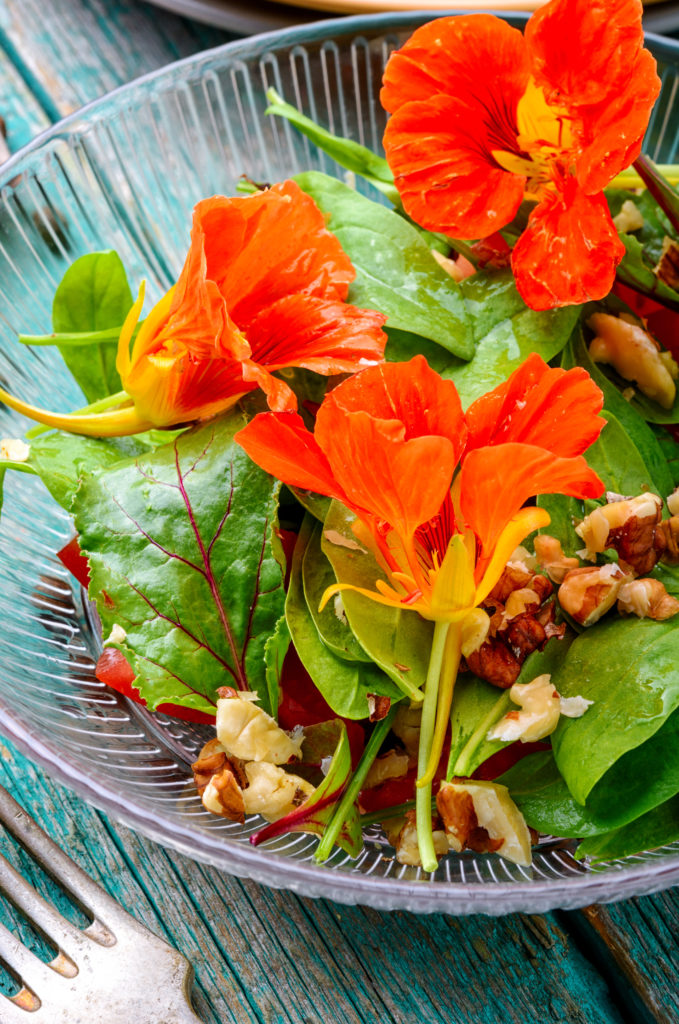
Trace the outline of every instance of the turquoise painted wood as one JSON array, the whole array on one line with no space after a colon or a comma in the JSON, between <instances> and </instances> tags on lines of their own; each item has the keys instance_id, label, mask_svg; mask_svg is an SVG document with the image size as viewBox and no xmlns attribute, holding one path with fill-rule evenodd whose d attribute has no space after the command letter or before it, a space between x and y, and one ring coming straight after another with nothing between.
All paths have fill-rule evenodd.
<instances>
[{"instance_id":1,"label":"turquoise painted wood","mask_svg":"<svg viewBox=\"0 0 679 1024\"><path fill-rule=\"evenodd\" d=\"M405 913L386 913L303 899L222 875L163 849L116 824L49 779L16 749L0 742L0 780L70 854L133 914L183 951L196 970L195 1008L207 1024L373 1024L493 1024L536 1021L558 1024L676 1023L679 1018L677 930L679 899L678 891L579 913L455 919L439 915L417 918ZM17 149L54 120L120 84L178 58L228 40L229 35L183 20L135 0L0 0L0 114L5 120L8 147ZM0 849L76 922L79 913L7 838L0 836ZM0 900L0 918L47 960L53 953L43 939L31 932L6 901ZM17 984L0 969L0 991L12 992Z\"/></svg>"}]
</instances>

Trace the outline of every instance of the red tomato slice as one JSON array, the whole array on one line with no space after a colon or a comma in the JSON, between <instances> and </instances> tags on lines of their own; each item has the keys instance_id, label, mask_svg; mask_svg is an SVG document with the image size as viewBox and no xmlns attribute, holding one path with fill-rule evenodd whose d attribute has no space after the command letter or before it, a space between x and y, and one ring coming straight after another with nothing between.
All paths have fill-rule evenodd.
<instances>
[{"instance_id":1,"label":"red tomato slice","mask_svg":"<svg viewBox=\"0 0 679 1024\"><path fill-rule=\"evenodd\" d=\"M95 673L98 679L112 688L140 704L146 706L146 702L137 688L133 686L134 672L132 668L122 652L114 648L108 648L103 651L96 665ZM182 720L203 724L213 724L216 716L203 712L171 703L165 703L158 706L157 711Z\"/></svg>"},{"instance_id":2,"label":"red tomato slice","mask_svg":"<svg viewBox=\"0 0 679 1024\"><path fill-rule=\"evenodd\" d=\"M501 775L526 756L533 753L550 749L550 743L536 742L523 743L517 741L491 755L473 774L472 778L484 781L491 781Z\"/></svg>"},{"instance_id":3,"label":"red tomato slice","mask_svg":"<svg viewBox=\"0 0 679 1024\"><path fill-rule=\"evenodd\" d=\"M284 660L281 679L281 692L278 713L278 723L284 730L290 730L299 725L303 726L317 724L338 717L325 700L304 667L292 643ZM345 723L352 756L352 764L356 764L364 748L365 736L363 725L359 722L347 719L341 719Z\"/></svg>"},{"instance_id":4,"label":"red tomato slice","mask_svg":"<svg viewBox=\"0 0 679 1024\"><path fill-rule=\"evenodd\" d=\"M81 552L79 546L78 537L74 536L61 550L57 552L57 556L65 567L86 590L89 586L90 579L87 559Z\"/></svg>"}]
</instances>

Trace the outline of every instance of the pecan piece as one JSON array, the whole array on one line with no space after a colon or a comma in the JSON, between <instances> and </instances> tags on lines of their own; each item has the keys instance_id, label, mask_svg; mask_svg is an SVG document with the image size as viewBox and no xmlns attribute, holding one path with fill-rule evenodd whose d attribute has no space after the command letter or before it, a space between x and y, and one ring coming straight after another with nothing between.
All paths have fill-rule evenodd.
<instances>
[{"instance_id":1,"label":"pecan piece","mask_svg":"<svg viewBox=\"0 0 679 1024\"><path fill-rule=\"evenodd\" d=\"M471 672L494 685L504 689L510 688L519 676L521 666L517 657L498 637L488 639L478 650L466 656L467 666Z\"/></svg>"},{"instance_id":2,"label":"pecan piece","mask_svg":"<svg viewBox=\"0 0 679 1024\"><path fill-rule=\"evenodd\" d=\"M546 642L547 638L545 629L533 614L521 614L514 618L508 623L504 635L515 656L522 662L534 651L541 648Z\"/></svg>"}]
</instances>

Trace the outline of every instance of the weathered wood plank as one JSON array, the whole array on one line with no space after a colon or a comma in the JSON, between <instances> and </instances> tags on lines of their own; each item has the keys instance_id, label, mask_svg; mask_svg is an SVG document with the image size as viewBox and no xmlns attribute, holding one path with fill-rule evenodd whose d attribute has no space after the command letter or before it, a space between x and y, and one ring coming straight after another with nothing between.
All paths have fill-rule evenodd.
<instances>
[{"instance_id":1,"label":"weathered wood plank","mask_svg":"<svg viewBox=\"0 0 679 1024\"><path fill-rule=\"evenodd\" d=\"M280 1024L407 1024L445 1021L454 1024L542 1021L563 1024L619 1024L626 1019L615 1007L605 983L551 915L536 917L517 915L496 919L476 917L457 920L441 915L418 917L400 912L391 914L305 899L229 877L163 849L110 822L50 779L7 744L0 748L0 779L79 863L141 920L165 936L193 961L198 981L196 1006L207 1024L247 1024L252 1021ZM0 906L0 920L9 912Z\"/></svg>"},{"instance_id":2,"label":"weathered wood plank","mask_svg":"<svg viewBox=\"0 0 679 1024\"><path fill-rule=\"evenodd\" d=\"M53 119L65 115L123 83L180 58L234 38L231 34L194 23L134 0L5 0L0 5L0 44L8 51L34 93Z\"/></svg>"},{"instance_id":3,"label":"weathered wood plank","mask_svg":"<svg viewBox=\"0 0 679 1024\"><path fill-rule=\"evenodd\" d=\"M6 52L0 47L0 115L4 122L7 145L11 153L27 143L50 124L50 119L34 95L27 86ZM4 152L0 156L0 162L7 156Z\"/></svg>"},{"instance_id":4,"label":"weathered wood plank","mask_svg":"<svg viewBox=\"0 0 679 1024\"><path fill-rule=\"evenodd\" d=\"M586 908L577 914L564 915L568 923L611 986L620 1001L626 1003L638 1024L675 1024L679 1017L679 947L676 940L679 930L679 890L675 888L649 897L604 906L598 905Z\"/></svg>"}]
</instances>

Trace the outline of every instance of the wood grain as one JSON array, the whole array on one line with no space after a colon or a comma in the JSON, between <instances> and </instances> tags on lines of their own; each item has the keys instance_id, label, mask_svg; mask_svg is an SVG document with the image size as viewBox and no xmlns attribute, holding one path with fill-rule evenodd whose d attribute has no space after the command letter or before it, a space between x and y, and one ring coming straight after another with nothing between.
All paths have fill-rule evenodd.
<instances>
[{"instance_id":1,"label":"wood grain","mask_svg":"<svg viewBox=\"0 0 679 1024\"><path fill-rule=\"evenodd\" d=\"M183 951L194 964L197 979L196 1008L207 1024L260 1022L268 1024L407 1024L446 1021L452 1024L521 1024L533 1020L557 1024L617 1024L628 1019L616 1007L604 980L553 915L453 918L444 915L416 916L402 912L388 913L306 899L227 876L164 849L114 824L49 779L6 742L0 748L0 780L68 852L133 914ZM0 905L0 918L16 928L19 923L7 905ZM16 851L9 851L17 866L28 867ZM50 886L38 875L36 885L47 894Z\"/></svg>"}]
</instances>

